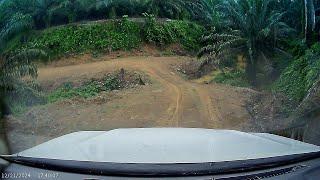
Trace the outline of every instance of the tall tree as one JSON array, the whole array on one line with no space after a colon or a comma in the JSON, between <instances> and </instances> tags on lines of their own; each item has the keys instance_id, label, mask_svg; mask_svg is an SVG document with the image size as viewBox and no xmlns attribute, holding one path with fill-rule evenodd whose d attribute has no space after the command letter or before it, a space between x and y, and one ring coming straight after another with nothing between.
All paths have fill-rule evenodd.
<instances>
[{"instance_id":1,"label":"tall tree","mask_svg":"<svg viewBox=\"0 0 320 180\"><path fill-rule=\"evenodd\" d=\"M280 12L285 12L284 16L283 17L283 21L287 23L290 27L294 28L297 33L299 34L303 34L304 32L304 8L304 1L298 0L282 0L280 1L276 1L275 5L275 9L279 11Z\"/></svg>"},{"instance_id":2,"label":"tall tree","mask_svg":"<svg viewBox=\"0 0 320 180\"><path fill-rule=\"evenodd\" d=\"M207 45L201 49L199 56L202 57L203 64L211 62L219 64L227 53L232 53L236 52L243 53L247 62L246 69L247 75L252 84L256 85L256 69L258 60L268 61L268 55L272 52L278 52L282 53L283 51L277 47L277 42L280 37L286 35L291 29L281 20L284 13L276 12L270 7L271 0L226 0L221 7L221 11L223 14L223 23L226 28L222 33L215 31L203 38Z\"/></svg>"},{"instance_id":3,"label":"tall tree","mask_svg":"<svg viewBox=\"0 0 320 180\"><path fill-rule=\"evenodd\" d=\"M53 18L53 13L59 5L59 1L51 0L36 0L35 3L34 11L33 15L36 21L39 22L43 23L45 27L49 27L51 26L52 16Z\"/></svg>"},{"instance_id":4,"label":"tall tree","mask_svg":"<svg viewBox=\"0 0 320 180\"><path fill-rule=\"evenodd\" d=\"M4 100L8 92L13 90L17 88L22 82L22 77L28 76L33 78L37 76L37 69L32 60L46 54L42 51L37 49L23 49L17 50L13 52L10 49L12 42L18 41L27 33L31 30L33 23L32 19L30 15L25 15L18 13L12 16L6 23L2 28L0 32L0 95L0 111L5 114L8 113L8 109Z\"/></svg>"},{"instance_id":5,"label":"tall tree","mask_svg":"<svg viewBox=\"0 0 320 180\"><path fill-rule=\"evenodd\" d=\"M305 25L305 39L308 46L311 46L313 41L313 36L315 28L315 12L314 1L312 0L304 0Z\"/></svg>"},{"instance_id":6,"label":"tall tree","mask_svg":"<svg viewBox=\"0 0 320 180\"><path fill-rule=\"evenodd\" d=\"M177 18L182 11L185 2L183 1L185 0L165 0L167 1L159 0L149 0L147 4L146 4L148 8L148 13L154 14L156 16L162 17Z\"/></svg>"}]
</instances>

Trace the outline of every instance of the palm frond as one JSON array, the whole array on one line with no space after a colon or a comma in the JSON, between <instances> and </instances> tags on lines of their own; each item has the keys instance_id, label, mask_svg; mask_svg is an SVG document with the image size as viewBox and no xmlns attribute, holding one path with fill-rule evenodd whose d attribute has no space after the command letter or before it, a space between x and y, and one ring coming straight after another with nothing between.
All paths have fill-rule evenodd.
<instances>
[{"instance_id":1,"label":"palm frond","mask_svg":"<svg viewBox=\"0 0 320 180\"><path fill-rule=\"evenodd\" d=\"M224 27L227 27L223 32L216 32L215 30L209 34L203 37L202 41L206 44L200 51L198 55L200 57L206 61L210 60L218 63L223 60L225 56L236 51L242 50L241 54L245 55L248 63L254 66L260 57L264 57L266 59L270 51L279 52L279 48L276 47L278 39L290 33L291 29L287 24L283 22L283 19L285 12L280 13L274 10L270 3L274 0L226 0L218 7L222 12Z\"/></svg>"},{"instance_id":2,"label":"palm frond","mask_svg":"<svg viewBox=\"0 0 320 180\"><path fill-rule=\"evenodd\" d=\"M14 36L17 34L20 34L31 29L33 24L32 17L29 15L24 15L20 13L16 13L6 24L2 29L0 33L0 51L6 46L7 42L8 41Z\"/></svg>"},{"instance_id":3,"label":"palm frond","mask_svg":"<svg viewBox=\"0 0 320 180\"><path fill-rule=\"evenodd\" d=\"M12 89L16 86L15 85L20 79L24 77L29 76L33 78L37 77L37 68L33 61L35 59L43 58L47 55L44 51L36 49L23 49L19 51L11 55L9 55L1 61L0 66L1 71L0 74L0 88L3 89Z\"/></svg>"}]
</instances>

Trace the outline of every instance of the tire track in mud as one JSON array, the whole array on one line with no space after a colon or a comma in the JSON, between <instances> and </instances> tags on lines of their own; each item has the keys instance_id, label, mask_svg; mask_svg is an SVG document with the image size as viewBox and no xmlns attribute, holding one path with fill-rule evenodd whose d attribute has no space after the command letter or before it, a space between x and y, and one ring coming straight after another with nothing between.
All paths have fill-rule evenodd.
<instances>
[{"instance_id":1,"label":"tire track in mud","mask_svg":"<svg viewBox=\"0 0 320 180\"><path fill-rule=\"evenodd\" d=\"M194 127L213 128L228 127L228 125L224 125L224 115L219 111L227 111L229 109L222 106L218 99L221 97L227 98L229 92L235 94L235 91L227 90L226 92L222 91L214 91L214 89L219 88L221 89L221 86L217 84L208 85L192 82L181 77L170 67L172 63L181 62L181 57L131 57L127 58L124 58L106 61L102 61L84 64L59 67L45 67L40 69L39 76L39 80L43 82L55 79L63 79L69 77L77 77L81 75L88 78L90 75L122 68L133 70L139 70L144 72L154 79L159 82L164 90L161 95L166 99L166 104L158 104L162 107L166 107L166 111L159 117L159 115L154 125L160 127ZM154 104L157 102L149 102ZM125 114L129 112L121 112ZM236 99L233 101L240 101ZM145 112L141 112L142 115Z\"/></svg>"},{"instance_id":2,"label":"tire track in mud","mask_svg":"<svg viewBox=\"0 0 320 180\"><path fill-rule=\"evenodd\" d=\"M217 123L221 120L221 118L217 108L213 106L212 99L209 93L205 88L201 87L197 84L189 82L184 79L180 77L175 73L171 71L168 67L164 67L158 68L162 65L154 66L147 65L147 68L144 70L149 70L148 72L152 77L156 77L157 80L161 81L162 85L166 86L174 91L176 97L175 104L171 104L168 109L168 112L171 112L169 123L164 124L165 125L173 127L184 127L184 121L190 119L190 114L197 115L199 117L193 117L193 123L189 127L196 127L195 123L196 124L201 124L202 127L211 128L217 128L219 127ZM163 119L158 124L163 124ZM193 111L188 113L187 114L186 110ZM205 85L199 85L204 87Z\"/></svg>"},{"instance_id":3,"label":"tire track in mud","mask_svg":"<svg viewBox=\"0 0 320 180\"><path fill-rule=\"evenodd\" d=\"M202 111L205 117L208 118L207 123L208 121L207 126L209 128L215 128L219 129L222 119L221 115L217 106L217 101L214 106L213 103L214 98L210 96L210 95L207 88L203 87L198 87L197 90L198 94L199 93L203 108L201 108ZM207 85L202 85L205 86Z\"/></svg>"},{"instance_id":4,"label":"tire track in mud","mask_svg":"<svg viewBox=\"0 0 320 180\"><path fill-rule=\"evenodd\" d=\"M144 70L153 78L154 78L160 82L164 87L166 87L172 91L176 94L174 99L175 99L169 106L167 109L168 114L172 114L168 118L164 117L165 118L160 118L157 124L165 126L174 127L179 127L179 122L181 118L181 114L182 110L181 108L182 104L182 93L181 88L176 85L170 81L170 76L169 78L167 74L162 73L158 70L155 68L145 64L144 66ZM164 69L166 68L162 68L160 69Z\"/></svg>"}]
</instances>

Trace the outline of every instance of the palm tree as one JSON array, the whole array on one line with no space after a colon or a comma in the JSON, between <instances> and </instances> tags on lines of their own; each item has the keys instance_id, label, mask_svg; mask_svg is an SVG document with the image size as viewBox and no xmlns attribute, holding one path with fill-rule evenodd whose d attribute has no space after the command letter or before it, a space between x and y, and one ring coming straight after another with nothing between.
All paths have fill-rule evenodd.
<instances>
[{"instance_id":1,"label":"palm tree","mask_svg":"<svg viewBox=\"0 0 320 180\"><path fill-rule=\"evenodd\" d=\"M26 14L30 14L33 12L33 8L34 0L9 0L11 1L5 0L7 1L3 1L0 5L0 28L5 25L5 24L13 15L17 13Z\"/></svg>"},{"instance_id":2,"label":"palm tree","mask_svg":"<svg viewBox=\"0 0 320 180\"><path fill-rule=\"evenodd\" d=\"M185 1L183 0L149 0L146 5L147 7L148 12L154 14L155 16L164 17L176 18L182 11L185 4Z\"/></svg>"},{"instance_id":3,"label":"palm tree","mask_svg":"<svg viewBox=\"0 0 320 180\"><path fill-rule=\"evenodd\" d=\"M101 5L105 5L100 3L102 1L98 0L60 0L60 6L59 4L57 11L54 13L60 14L58 13L66 15L68 18L69 22L73 22L79 18L82 19L87 19L90 14L90 12L93 12L99 10Z\"/></svg>"},{"instance_id":4,"label":"palm tree","mask_svg":"<svg viewBox=\"0 0 320 180\"><path fill-rule=\"evenodd\" d=\"M34 11L32 14L36 21L44 24L45 27L50 27L53 15L53 14L58 7L59 9L59 4L61 3L57 0L35 0L34 7Z\"/></svg>"},{"instance_id":5,"label":"palm tree","mask_svg":"<svg viewBox=\"0 0 320 180\"><path fill-rule=\"evenodd\" d=\"M303 5L304 7L304 2L300 0L280 0L282 1L277 1L275 4L276 9L281 12L286 12L284 15L283 19L288 25L296 30L298 34L303 33L304 33L304 10Z\"/></svg>"},{"instance_id":6,"label":"palm tree","mask_svg":"<svg viewBox=\"0 0 320 180\"><path fill-rule=\"evenodd\" d=\"M316 20L315 12L314 1L312 0L304 0L304 4L305 24L305 39L308 46L311 46L312 44L313 38L313 34L315 30L315 26Z\"/></svg>"},{"instance_id":7,"label":"palm tree","mask_svg":"<svg viewBox=\"0 0 320 180\"><path fill-rule=\"evenodd\" d=\"M96 9L107 8L115 1L113 0L97 0L95 6L96 4Z\"/></svg>"},{"instance_id":8,"label":"palm tree","mask_svg":"<svg viewBox=\"0 0 320 180\"><path fill-rule=\"evenodd\" d=\"M184 8L186 9L190 16L190 19L195 20L201 22L205 24L212 24L213 20L214 22L217 14L217 12L215 9L218 4L222 2L222 0L185 0L184 4Z\"/></svg>"},{"instance_id":9,"label":"palm tree","mask_svg":"<svg viewBox=\"0 0 320 180\"><path fill-rule=\"evenodd\" d=\"M28 76L34 79L37 75L37 69L31 60L38 58L46 54L42 51L37 49L29 49L23 48L19 50L12 52L10 48L11 48L12 42L18 41L26 34L31 30L33 22L31 16L27 15L24 15L20 13L16 13L5 25L0 32L0 95L0 111L7 113L6 103L4 101L7 93L18 88L17 86L22 83L22 78Z\"/></svg>"},{"instance_id":10,"label":"palm tree","mask_svg":"<svg viewBox=\"0 0 320 180\"><path fill-rule=\"evenodd\" d=\"M285 53L281 49L277 48L277 42L281 36L285 36L291 29L281 20L284 13L275 12L270 7L271 0L228 0L221 6L222 10L223 22L227 29L222 33L215 31L204 37L204 41L208 44L199 51L199 55L202 59L204 64L211 62L219 64L227 53L238 52L243 53L246 58L247 65L246 68L247 75L252 84L256 85L256 68L258 60L268 60L268 56L273 52L278 52Z\"/></svg>"},{"instance_id":11,"label":"palm tree","mask_svg":"<svg viewBox=\"0 0 320 180\"><path fill-rule=\"evenodd\" d=\"M9 50L12 42L16 41L21 37L29 32L32 27L32 17L29 15L24 15L20 13L16 13L1 26L0 33L0 120L5 115L9 114L10 110L8 102L6 102L6 98L8 97L8 93L17 88L22 83L21 78L27 76L36 77L37 73L36 65L32 64L32 59L37 57L43 53L38 50L34 49L23 49L14 53L10 53ZM5 134L3 138L8 138ZM0 122L2 125L3 121Z\"/></svg>"},{"instance_id":12,"label":"palm tree","mask_svg":"<svg viewBox=\"0 0 320 180\"><path fill-rule=\"evenodd\" d=\"M57 5L51 8L51 10L50 10L53 16L58 14L66 16L68 18L68 22L71 23L75 22L77 19L78 13L81 13L81 11L87 12L95 6L95 2L94 0L94 4L92 0L91 2L87 0L59 0Z\"/></svg>"}]
</instances>

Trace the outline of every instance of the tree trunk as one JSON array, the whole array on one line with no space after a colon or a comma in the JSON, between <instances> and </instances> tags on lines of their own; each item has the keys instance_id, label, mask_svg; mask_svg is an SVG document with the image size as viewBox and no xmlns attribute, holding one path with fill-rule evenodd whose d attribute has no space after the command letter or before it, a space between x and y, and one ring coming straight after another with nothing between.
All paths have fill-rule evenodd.
<instances>
[{"instance_id":1,"label":"tree trunk","mask_svg":"<svg viewBox=\"0 0 320 180\"><path fill-rule=\"evenodd\" d=\"M306 44L309 46L311 46L313 41L313 33L315 29L315 11L314 4L313 0L304 0L304 5L305 13L304 11L305 17L305 36Z\"/></svg>"},{"instance_id":2,"label":"tree trunk","mask_svg":"<svg viewBox=\"0 0 320 180\"><path fill-rule=\"evenodd\" d=\"M257 85L256 76L257 72L256 71L256 61L252 61L248 60L247 62L246 69L246 73L251 84L251 85L255 86Z\"/></svg>"},{"instance_id":3,"label":"tree trunk","mask_svg":"<svg viewBox=\"0 0 320 180\"><path fill-rule=\"evenodd\" d=\"M9 142L5 126L6 120L4 118L0 118L0 153L3 154L8 154L12 151L10 149ZM1 161L0 163L0 171L1 169Z\"/></svg>"},{"instance_id":4,"label":"tree trunk","mask_svg":"<svg viewBox=\"0 0 320 180\"><path fill-rule=\"evenodd\" d=\"M5 101L5 96L3 92L0 92L0 120L3 116L8 115L11 113L10 110L10 109Z\"/></svg>"}]
</instances>

